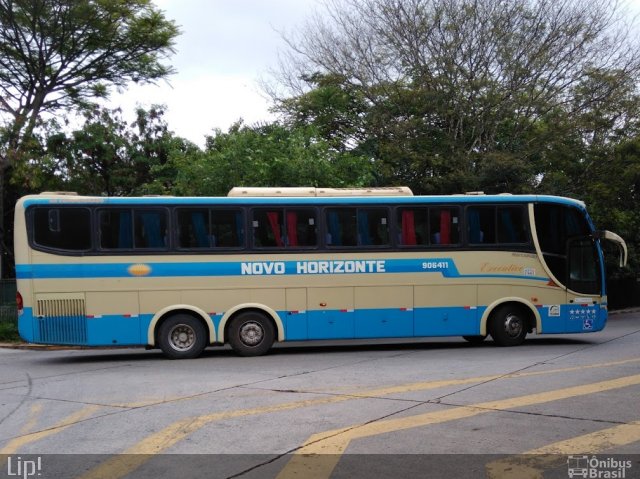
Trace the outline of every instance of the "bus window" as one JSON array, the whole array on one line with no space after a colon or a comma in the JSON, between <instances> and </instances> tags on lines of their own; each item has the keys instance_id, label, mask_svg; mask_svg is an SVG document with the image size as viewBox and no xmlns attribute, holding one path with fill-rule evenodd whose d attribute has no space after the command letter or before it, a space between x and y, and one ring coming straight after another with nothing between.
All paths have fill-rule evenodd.
<instances>
[{"instance_id":1,"label":"bus window","mask_svg":"<svg viewBox=\"0 0 640 479\"><path fill-rule=\"evenodd\" d=\"M254 210L252 223L253 229L253 243L255 247L288 248L313 247L317 246L317 224L315 211L311 209L289 208L285 209L276 209Z\"/></svg>"},{"instance_id":2,"label":"bus window","mask_svg":"<svg viewBox=\"0 0 640 479\"><path fill-rule=\"evenodd\" d=\"M459 208L455 207L443 207L413 208L400 208L397 219L400 232L399 239L400 246L422 246L455 245L459 243Z\"/></svg>"},{"instance_id":3,"label":"bus window","mask_svg":"<svg viewBox=\"0 0 640 479\"><path fill-rule=\"evenodd\" d=\"M590 228L584 215L578 209L564 205L540 203L535 205L534 209L536 232L544 260L551 272L561 284L567 285L567 247L570 239L584 237L590 234Z\"/></svg>"},{"instance_id":4,"label":"bus window","mask_svg":"<svg viewBox=\"0 0 640 479\"><path fill-rule=\"evenodd\" d=\"M137 210L114 208L101 210L99 214L100 236L100 248L105 249L150 249L165 248L167 244L167 227L166 212L162 210L141 209Z\"/></svg>"},{"instance_id":5,"label":"bus window","mask_svg":"<svg viewBox=\"0 0 640 479\"><path fill-rule=\"evenodd\" d=\"M167 244L167 228L166 215L164 211L152 210L134 210L134 248L138 249L155 248L164 248Z\"/></svg>"},{"instance_id":6,"label":"bus window","mask_svg":"<svg viewBox=\"0 0 640 479\"><path fill-rule=\"evenodd\" d=\"M600 294L599 270L597 255L597 250L591 237L585 238L579 238L569 241L568 249L569 265L569 281L568 288L582 294Z\"/></svg>"},{"instance_id":7,"label":"bus window","mask_svg":"<svg viewBox=\"0 0 640 479\"><path fill-rule=\"evenodd\" d=\"M389 244L388 211L384 208L329 208L326 213L327 233L327 246L385 246Z\"/></svg>"},{"instance_id":8,"label":"bus window","mask_svg":"<svg viewBox=\"0 0 640 479\"><path fill-rule=\"evenodd\" d=\"M445 207L441 208L430 208L429 214L430 220L430 230L431 240L434 245L455 245L459 244L459 236L460 238L459 227L460 223L459 218L459 208L453 207Z\"/></svg>"},{"instance_id":9,"label":"bus window","mask_svg":"<svg viewBox=\"0 0 640 479\"><path fill-rule=\"evenodd\" d=\"M41 207L34 210L33 219L34 243L41 247L70 251L85 251L91 249L91 231L90 210L86 208L51 208Z\"/></svg>"},{"instance_id":10,"label":"bus window","mask_svg":"<svg viewBox=\"0 0 640 479\"><path fill-rule=\"evenodd\" d=\"M397 217L399 232L400 230L399 243L402 246L425 246L430 244L429 239L429 235L428 208L400 208Z\"/></svg>"},{"instance_id":11,"label":"bus window","mask_svg":"<svg viewBox=\"0 0 640 479\"><path fill-rule=\"evenodd\" d=\"M100 235L100 247L103 249L131 249L133 245L132 225L131 212L129 209L111 209L100 211L99 215Z\"/></svg>"},{"instance_id":12,"label":"bus window","mask_svg":"<svg viewBox=\"0 0 640 479\"><path fill-rule=\"evenodd\" d=\"M475 206L467 208L467 217L469 241L470 244L495 244L496 240L495 234L496 228L495 207L487 206Z\"/></svg>"},{"instance_id":13,"label":"bus window","mask_svg":"<svg viewBox=\"0 0 640 479\"><path fill-rule=\"evenodd\" d=\"M244 242L243 216L241 210L218 210L203 208L179 208L177 212L178 234L178 248L184 249L238 248L243 246Z\"/></svg>"},{"instance_id":14,"label":"bus window","mask_svg":"<svg viewBox=\"0 0 640 479\"><path fill-rule=\"evenodd\" d=\"M211 210L210 242L213 247L228 248L238 248L244 246L244 216L242 211L238 210Z\"/></svg>"},{"instance_id":15,"label":"bus window","mask_svg":"<svg viewBox=\"0 0 640 479\"><path fill-rule=\"evenodd\" d=\"M497 208L498 243L505 244L522 244L528 242L527 231L524 210L521 206L501 206Z\"/></svg>"},{"instance_id":16,"label":"bus window","mask_svg":"<svg viewBox=\"0 0 640 479\"><path fill-rule=\"evenodd\" d=\"M178 247L187 249L198 248L205 248L212 247L215 243L211 237L209 225L210 221L208 209L178 209L177 214L178 238Z\"/></svg>"},{"instance_id":17,"label":"bus window","mask_svg":"<svg viewBox=\"0 0 640 479\"><path fill-rule=\"evenodd\" d=\"M469 241L470 244L492 244L523 244L528 243L528 239L525 214L522 206L517 205L511 206L472 206L467 209L467 218Z\"/></svg>"},{"instance_id":18,"label":"bus window","mask_svg":"<svg viewBox=\"0 0 640 479\"><path fill-rule=\"evenodd\" d=\"M317 224L315 210L299 209L286 209L286 238L288 247L315 247L317 244Z\"/></svg>"},{"instance_id":19,"label":"bus window","mask_svg":"<svg viewBox=\"0 0 640 479\"><path fill-rule=\"evenodd\" d=\"M362 246L383 246L389 244L388 219L388 213L386 209L375 209L358 209L358 243Z\"/></svg>"}]
</instances>

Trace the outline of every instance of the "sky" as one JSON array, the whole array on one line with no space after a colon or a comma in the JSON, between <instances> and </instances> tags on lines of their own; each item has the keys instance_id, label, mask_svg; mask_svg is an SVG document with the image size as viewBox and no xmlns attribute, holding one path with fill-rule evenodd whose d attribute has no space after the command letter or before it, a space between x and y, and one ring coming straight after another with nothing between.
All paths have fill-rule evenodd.
<instances>
[{"instance_id":1,"label":"sky","mask_svg":"<svg viewBox=\"0 0 640 479\"><path fill-rule=\"evenodd\" d=\"M125 114L133 116L136 106L148 107L153 104L164 104L167 108L166 119L170 129L176 134L203 147L207 135L217 128L224 131L241 118L247 125L274 120L274 116L269 113L270 101L260 87L259 80L268 77L270 68L277 67L278 52L286 51L286 45L280 32L289 32L301 26L314 12L323 10L322 0L152 0L160 9L180 26L182 33L176 40L176 52L168 61L178 72L160 85L132 85L123 94L112 93L110 107L122 107ZM640 0L622 0L634 15L640 14Z\"/></svg>"},{"instance_id":2,"label":"sky","mask_svg":"<svg viewBox=\"0 0 640 479\"><path fill-rule=\"evenodd\" d=\"M156 85L131 85L122 93L112 93L109 106L122 108L125 115L132 115L137 105L163 104L167 106L166 119L170 129L179 136L184 137L202 146L206 136L216 128L226 131L235 122L242 118L248 125L275 119L269 112L270 103L259 84L259 80L268 76L269 69L276 67L279 51L285 51L286 45L279 32L289 32L302 24L313 12L321 7L317 0L153 0L167 18L175 21L182 31L176 42L176 52L167 62L177 70L176 74Z\"/></svg>"}]
</instances>

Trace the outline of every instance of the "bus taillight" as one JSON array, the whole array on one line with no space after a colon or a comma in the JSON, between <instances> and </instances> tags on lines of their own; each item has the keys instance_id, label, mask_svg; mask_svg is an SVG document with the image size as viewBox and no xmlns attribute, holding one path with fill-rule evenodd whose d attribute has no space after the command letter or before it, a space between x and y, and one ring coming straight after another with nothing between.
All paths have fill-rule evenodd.
<instances>
[{"instance_id":1,"label":"bus taillight","mask_svg":"<svg viewBox=\"0 0 640 479\"><path fill-rule=\"evenodd\" d=\"M18 292L16 292L16 303L18 315L21 315L23 312L24 303L23 305L23 299L20 293Z\"/></svg>"}]
</instances>

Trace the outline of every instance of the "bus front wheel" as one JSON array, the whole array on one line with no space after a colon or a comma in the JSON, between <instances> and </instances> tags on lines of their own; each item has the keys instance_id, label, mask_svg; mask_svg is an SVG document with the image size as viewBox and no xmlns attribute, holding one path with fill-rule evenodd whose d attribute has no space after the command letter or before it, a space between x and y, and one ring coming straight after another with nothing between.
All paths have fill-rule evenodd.
<instances>
[{"instance_id":1,"label":"bus front wheel","mask_svg":"<svg viewBox=\"0 0 640 479\"><path fill-rule=\"evenodd\" d=\"M194 358L200 355L206 346L207 342L207 331L202 322L191 316L184 314L179 314L167 318L161 325L158 334L158 340L160 348L166 356L172 359L189 359Z\"/></svg>"},{"instance_id":2,"label":"bus front wheel","mask_svg":"<svg viewBox=\"0 0 640 479\"><path fill-rule=\"evenodd\" d=\"M515 346L523 343L527 334L528 326L528 316L521 306L510 304L504 304L496 309L491 316L489 326L489 331L495 343L501 346Z\"/></svg>"},{"instance_id":3,"label":"bus front wheel","mask_svg":"<svg viewBox=\"0 0 640 479\"><path fill-rule=\"evenodd\" d=\"M229 327L229 334L228 339L231 346L236 353L242 356L257 356L265 354L271 347L275 338L275 333L273 323L262 313L255 311L246 311L234 317Z\"/></svg>"}]
</instances>

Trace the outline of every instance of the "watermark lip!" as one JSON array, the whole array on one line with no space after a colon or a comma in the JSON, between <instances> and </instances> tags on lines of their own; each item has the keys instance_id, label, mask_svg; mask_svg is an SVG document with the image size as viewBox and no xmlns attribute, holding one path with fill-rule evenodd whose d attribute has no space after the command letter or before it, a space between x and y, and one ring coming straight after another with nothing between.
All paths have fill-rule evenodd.
<instances>
[{"instance_id":1,"label":"watermark lip!","mask_svg":"<svg viewBox=\"0 0 640 479\"><path fill-rule=\"evenodd\" d=\"M627 471L631 469L632 465L632 461L613 457L602 458L595 455L569 455L567 460L568 476L570 478L578 477L588 479L625 479L627 476Z\"/></svg>"},{"instance_id":2,"label":"watermark lip!","mask_svg":"<svg viewBox=\"0 0 640 479\"><path fill-rule=\"evenodd\" d=\"M14 457L8 455L7 462L7 476L12 477L19 477L23 479L40 476L42 475L42 458L39 456L31 460L24 459L20 456Z\"/></svg>"}]
</instances>

